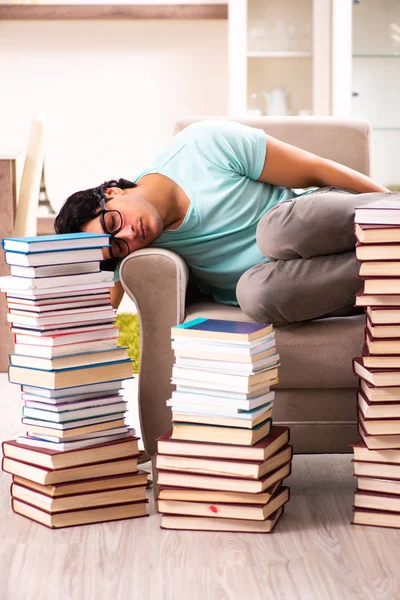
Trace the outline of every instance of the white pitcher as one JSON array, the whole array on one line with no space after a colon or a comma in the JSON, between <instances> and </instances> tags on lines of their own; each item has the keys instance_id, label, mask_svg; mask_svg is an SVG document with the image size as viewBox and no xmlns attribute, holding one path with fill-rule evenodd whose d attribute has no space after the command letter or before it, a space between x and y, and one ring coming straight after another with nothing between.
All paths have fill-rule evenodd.
<instances>
[{"instance_id":1,"label":"white pitcher","mask_svg":"<svg viewBox=\"0 0 400 600\"><path fill-rule=\"evenodd\" d=\"M289 114L289 94L281 88L276 88L269 92L263 92L265 100L265 114L269 116L285 116Z\"/></svg>"}]
</instances>

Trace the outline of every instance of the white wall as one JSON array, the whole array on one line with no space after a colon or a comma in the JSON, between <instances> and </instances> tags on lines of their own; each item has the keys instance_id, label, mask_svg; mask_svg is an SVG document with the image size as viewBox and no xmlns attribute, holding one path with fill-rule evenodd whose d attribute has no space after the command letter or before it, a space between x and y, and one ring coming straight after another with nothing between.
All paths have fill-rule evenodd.
<instances>
[{"instance_id":1,"label":"white wall","mask_svg":"<svg viewBox=\"0 0 400 600\"><path fill-rule=\"evenodd\" d=\"M221 116L228 114L228 54L227 21L207 21L133 20L129 21L66 21L0 22L0 144L2 148L25 145L31 120L41 109L47 113L49 121L49 136L46 168L48 192L56 209L69 194L83 188L97 185L106 179L121 176L129 178L145 165L170 138L177 118L190 115Z\"/></svg>"}]
</instances>

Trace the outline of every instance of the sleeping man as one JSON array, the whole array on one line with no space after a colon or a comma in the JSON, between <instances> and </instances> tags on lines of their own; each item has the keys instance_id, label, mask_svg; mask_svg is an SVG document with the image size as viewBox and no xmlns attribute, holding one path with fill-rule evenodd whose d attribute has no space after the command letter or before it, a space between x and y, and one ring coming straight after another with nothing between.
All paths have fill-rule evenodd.
<instances>
[{"instance_id":1,"label":"sleeping man","mask_svg":"<svg viewBox=\"0 0 400 600\"><path fill-rule=\"evenodd\" d=\"M354 314L355 295L361 286L358 274L359 266L355 259L354 208L379 200L383 195L400 196L359 172L271 137L262 130L226 120L215 119L195 122L177 134L146 168L129 180L123 179L108 181L97 187L75 193L67 199L56 218L55 226L57 234L84 231L96 233L106 232L111 235L110 257L114 262L118 281L118 263L132 252L150 246L170 249L179 254L189 266L192 280L201 293L212 296L216 302L240 306L245 313L256 321L279 325L327 316ZM117 281L112 293L113 306L117 307L123 295L121 283Z\"/></svg>"}]
</instances>

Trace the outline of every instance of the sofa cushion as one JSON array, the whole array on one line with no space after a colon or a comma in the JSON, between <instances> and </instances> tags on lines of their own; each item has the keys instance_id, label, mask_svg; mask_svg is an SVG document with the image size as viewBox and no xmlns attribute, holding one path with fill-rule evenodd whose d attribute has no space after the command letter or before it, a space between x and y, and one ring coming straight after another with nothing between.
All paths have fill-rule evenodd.
<instances>
[{"instance_id":1,"label":"sofa cushion","mask_svg":"<svg viewBox=\"0 0 400 600\"><path fill-rule=\"evenodd\" d=\"M352 366L352 358L361 355L364 334L365 316L361 314L355 316L328 318L287 325L275 329L277 346L281 359L278 388L352 388L357 386L357 380L353 373ZM186 312L185 321L200 317L245 321L252 321L237 307L202 301L188 306Z\"/></svg>"}]
</instances>

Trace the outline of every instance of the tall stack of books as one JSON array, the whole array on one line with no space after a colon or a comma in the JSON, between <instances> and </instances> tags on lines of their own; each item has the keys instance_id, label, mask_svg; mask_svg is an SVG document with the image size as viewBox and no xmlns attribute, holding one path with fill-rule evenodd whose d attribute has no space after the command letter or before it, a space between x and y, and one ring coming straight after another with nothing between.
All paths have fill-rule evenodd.
<instances>
[{"instance_id":1,"label":"tall stack of books","mask_svg":"<svg viewBox=\"0 0 400 600\"><path fill-rule=\"evenodd\" d=\"M161 528L173 529L255 532L270 532L278 521L289 498L289 488L281 485L291 471L292 449L289 443L289 431L287 427L272 426L272 413L274 394L269 388L278 381L279 356L276 350L273 327L260 324L208 319L196 319L172 328L172 346L175 353L172 380L176 387L166 404L172 408L172 430L158 439L156 466L159 487L158 509L162 516Z\"/></svg>"},{"instance_id":2,"label":"tall stack of books","mask_svg":"<svg viewBox=\"0 0 400 600\"><path fill-rule=\"evenodd\" d=\"M132 365L125 348L117 346L118 329L115 324L115 312L111 304L109 288L113 286L113 274L99 270L104 248L109 245L109 235L79 233L75 234L3 239L6 262L10 265L11 275L0 279L0 288L6 295L9 321L15 342L15 350L10 356L9 381L21 385L23 431L17 438L3 443L3 470L13 475L11 490L13 511L51 527L59 527L142 516L146 516L146 496L147 474L138 471L138 439L125 422L126 403L121 393L123 380L132 377Z\"/></svg>"},{"instance_id":3,"label":"tall stack of books","mask_svg":"<svg viewBox=\"0 0 400 600\"><path fill-rule=\"evenodd\" d=\"M360 379L358 394L358 424L361 441L353 445L354 455L354 472L357 479L354 506L354 523L388 527L400 528L400 201L392 196L356 209L355 230L357 239L356 254L360 263L360 275L364 281L363 290L357 295L356 304L365 307L366 314L365 343L362 356L354 359L354 372Z\"/></svg>"}]
</instances>

